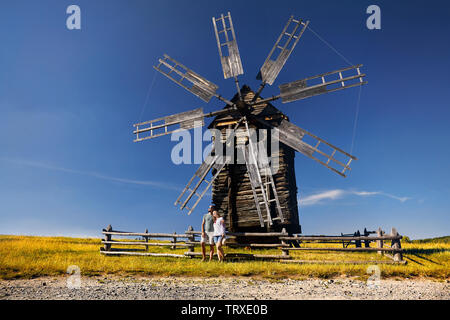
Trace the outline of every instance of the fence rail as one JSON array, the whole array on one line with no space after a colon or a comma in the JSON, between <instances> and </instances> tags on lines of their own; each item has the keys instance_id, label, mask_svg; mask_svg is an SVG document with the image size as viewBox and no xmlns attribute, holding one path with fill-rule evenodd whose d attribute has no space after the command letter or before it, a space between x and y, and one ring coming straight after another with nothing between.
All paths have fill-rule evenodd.
<instances>
[{"instance_id":1,"label":"fence rail","mask_svg":"<svg viewBox=\"0 0 450 320\"><path fill-rule=\"evenodd\" d=\"M322 263L326 264L339 263L357 264L362 263L407 263L403 258L401 244L402 237L393 227L391 233L387 234L380 228L376 231L368 231L364 229L363 235L358 231L353 234L341 234L341 236L309 235L288 234L284 228L279 232L270 232L266 233L258 232L253 233L247 232L226 232L227 237L232 239L245 238L247 243L240 243L236 241L227 241L226 246L240 248L244 247L253 248L280 249L281 254L231 253L225 254L225 258L240 258L276 260L288 263ZM201 256L201 252L195 252L195 247L201 245L200 241L195 239L201 235L201 231L196 231L190 226L184 234L170 233L149 233L148 229L144 232L129 232L113 230L110 224L106 229L101 230L104 237L102 241L103 246L100 250L103 255L132 255L189 258ZM290 255L290 251L324 251L347 252L376 252L380 255L384 255L392 260L345 261L309 260L295 259ZM187 248L188 252L180 253L168 253L148 252L150 247L168 247L172 249ZM323 243L342 244L342 247L313 247L314 243ZM140 237L140 239L132 240L112 240L112 237ZM268 237L273 238L275 243L257 243L258 239L267 239ZM144 246L146 249L126 248L112 248L112 246ZM150 242L151 239L171 239L170 241L160 242ZM385 246L385 241L391 241L391 246ZM377 247L371 247L370 242L375 242Z\"/></svg>"}]
</instances>

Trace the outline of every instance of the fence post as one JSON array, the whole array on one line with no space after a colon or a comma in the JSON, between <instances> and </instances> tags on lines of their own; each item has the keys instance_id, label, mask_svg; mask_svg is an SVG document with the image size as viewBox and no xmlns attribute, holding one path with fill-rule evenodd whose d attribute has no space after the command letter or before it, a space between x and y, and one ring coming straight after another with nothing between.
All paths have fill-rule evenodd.
<instances>
[{"instance_id":1,"label":"fence post","mask_svg":"<svg viewBox=\"0 0 450 320\"><path fill-rule=\"evenodd\" d=\"M174 235L173 240L174 246L173 244L172 249L176 249L176 245L177 239ZM176 235L176 233L174 230L173 234Z\"/></svg>"},{"instance_id":2,"label":"fence post","mask_svg":"<svg viewBox=\"0 0 450 320\"><path fill-rule=\"evenodd\" d=\"M377 245L377 248L383 248L384 241L382 240L378 240L376 241ZM384 233L381 228L380 226L377 231L377 237L381 237L385 234ZM383 253L383 251L382 252L381 250L376 252L380 255L384 254Z\"/></svg>"},{"instance_id":3,"label":"fence post","mask_svg":"<svg viewBox=\"0 0 450 320\"><path fill-rule=\"evenodd\" d=\"M355 245L357 248L361 248L361 240L355 240ZM355 237L360 237L361 235L359 230L357 230L356 234L355 232Z\"/></svg>"},{"instance_id":4,"label":"fence post","mask_svg":"<svg viewBox=\"0 0 450 320\"><path fill-rule=\"evenodd\" d=\"M188 241L192 243L191 244L188 248L188 252L194 252L195 244L194 245L195 239L195 235L192 233L187 233L188 235ZM194 231L193 227L191 226L189 226L188 229L188 231ZM193 256L191 255L188 257L193 258Z\"/></svg>"},{"instance_id":5,"label":"fence post","mask_svg":"<svg viewBox=\"0 0 450 320\"><path fill-rule=\"evenodd\" d=\"M104 250L106 251L110 251L111 247L111 244L105 243L104 246ZM111 236L110 234L105 234L105 240L106 242L110 242L112 237ZM110 225L109 224L105 231L107 232L111 232L112 230L112 226Z\"/></svg>"},{"instance_id":6,"label":"fence post","mask_svg":"<svg viewBox=\"0 0 450 320\"><path fill-rule=\"evenodd\" d=\"M145 242L148 243L148 236L145 236ZM146 250L147 252L149 248L149 246L148 245L145 246ZM146 229L145 231L146 235L148 233L148 229Z\"/></svg>"},{"instance_id":7,"label":"fence post","mask_svg":"<svg viewBox=\"0 0 450 320\"><path fill-rule=\"evenodd\" d=\"M283 245L281 251L282 249L282 255L285 256L289 256L289 250L284 249L284 245L286 245L286 241L285 240L281 240L281 244ZM285 228L282 228L283 237L284 235L285 237L284 233L285 234L287 233Z\"/></svg>"},{"instance_id":8,"label":"fence post","mask_svg":"<svg viewBox=\"0 0 450 320\"><path fill-rule=\"evenodd\" d=\"M294 240L293 244L295 248L296 247L300 247L301 240ZM297 238L298 236L298 234L295 234L294 237Z\"/></svg>"},{"instance_id":9,"label":"fence post","mask_svg":"<svg viewBox=\"0 0 450 320\"><path fill-rule=\"evenodd\" d=\"M365 248L369 248L370 246L370 240L364 240ZM364 236L367 237L371 234L368 232L366 228L364 228Z\"/></svg>"},{"instance_id":10,"label":"fence post","mask_svg":"<svg viewBox=\"0 0 450 320\"><path fill-rule=\"evenodd\" d=\"M400 251L394 251L393 255L394 257L394 261L397 262L401 262L403 259L402 252ZM393 239L391 243L391 247L395 249L401 249L401 246L400 239ZM396 229L397 228L392 228L391 231L391 235L394 236L399 236L399 234Z\"/></svg>"}]
</instances>

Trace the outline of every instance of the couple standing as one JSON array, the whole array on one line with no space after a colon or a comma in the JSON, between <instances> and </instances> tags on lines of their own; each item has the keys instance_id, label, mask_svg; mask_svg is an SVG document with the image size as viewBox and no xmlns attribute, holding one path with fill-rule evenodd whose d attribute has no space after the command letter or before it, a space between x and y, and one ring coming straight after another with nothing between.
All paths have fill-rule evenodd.
<instances>
[{"instance_id":1,"label":"couple standing","mask_svg":"<svg viewBox=\"0 0 450 320\"><path fill-rule=\"evenodd\" d=\"M211 261L214 254L214 243L217 247L217 254L219 262L222 262L224 258L224 252L222 247L225 240L225 223L223 218L219 214L216 210L214 206L211 205L208 210L208 213L203 216L202 224L201 228L202 232L201 242L202 252L202 261L206 261L206 254L205 243L209 243L210 247L209 257L209 261Z\"/></svg>"}]
</instances>

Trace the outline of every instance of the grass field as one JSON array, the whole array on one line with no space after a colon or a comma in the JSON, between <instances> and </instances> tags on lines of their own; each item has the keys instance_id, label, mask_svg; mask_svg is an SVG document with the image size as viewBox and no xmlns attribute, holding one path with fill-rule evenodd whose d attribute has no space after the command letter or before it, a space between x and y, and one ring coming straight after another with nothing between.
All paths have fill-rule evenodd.
<instances>
[{"instance_id":1,"label":"grass field","mask_svg":"<svg viewBox=\"0 0 450 320\"><path fill-rule=\"evenodd\" d=\"M329 278L343 276L356 276L364 279L371 275L366 273L368 265L354 265L338 263L345 260L381 260L380 256L374 253L290 252L294 259L313 260L334 260L337 264L286 264L277 262L259 261L248 261L219 263L215 261L208 263L195 258L190 259L132 256L113 257L101 255L99 251L101 244L101 239L89 239L58 237L0 236L0 279L32 278L42 276L56 276L65 274L67 269L71 264L79 267L83 276L88 276L112 274L118 275L189 276L211 277L218 276L246 276L260 278L281 279L286 277L299 279L311 277ZM450 279L450 244L447 238L438 239L428 239L424 241L401 241L407 265L380 265L382 278L392 277L407 278L421 277L442 280ZM280 250L260 250L232 249L225 247L225 252L246 252L270 254L279 254ZM183 248L174 250L167 248L151 247L150 252L157 252L183 253L187 249Z\"/></svg>"}]
</instances>

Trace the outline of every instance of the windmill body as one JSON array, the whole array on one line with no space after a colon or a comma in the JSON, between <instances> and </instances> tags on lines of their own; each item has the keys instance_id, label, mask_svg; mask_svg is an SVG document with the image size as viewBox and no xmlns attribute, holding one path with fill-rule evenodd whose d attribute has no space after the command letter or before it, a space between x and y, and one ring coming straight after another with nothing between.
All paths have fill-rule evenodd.
<instances>
[{"instance_id":1,"label":"windmill body","mask_svg":"<svg viewBox=\"0 0 450 320\"><path fill-rule=\"evenodd\" d=\"M295 150L284 144L279 144L276 152L270 149L270 137L264 137L268 140L267 157L277 157L277 170L273 174L274 183L284 219L283 223L276 213L275 203L270 203L270 210L274 213L271 217L272 224L265 223L261 226L250 180L246 164L239 164L237 160L238 150L234 151L234 163L226 166L219 174L212 186L212 200L220 214L224 217L228 230L235 232L281 231L284 227L289 233L301 233L301 228L299 222L297 198L297 190L294 165ZM288 119L285 115L269 103L262 103L252 108L251 115L265 119L274 127L278 126L281 119ZM224 141L227 132L239 121L239 116L227 115L216 116L208 128L213 128L221 131ZM242 86L241 91L242 97L245 102L250 102L256 94L247 86ZM254 121L249 127L255 130L265 130L266 126ZM239 134L236 138L242 144L249 143L244 131L243 138ZM258 202L264 201L261 192L257 193ZM239 148L239 142L235 140L235 149ZM238 101L237 94L231 101ZM265 176L261 179L266 182Z\"/></svg>"},{"instance_id":2,"label":"windmill body","mask_svg":"<svg viewBox=\"0 0 450 320\"><path fill-rule=\"evenodd\" d=\"M218 86L196 73L168 55L164 55L155 69L207 103L214 97L227 104L224 109L206 113L200 108L134 125L135 142L151 139L182 130L187 130L205 125L205 118L214 118L208 128L215 129L214 144L210 154L199 167L174 203L191 214L204 196L212 187L212 201L225 218L229 231L279 231L283 228L290 233L300 233L294 163L295 151L299 152L344 177L350 169L350 163L357 158L321 138L291 123L287 116L269 103L279 99L284 103L296 101L317 95L363 85L365 75L360 72L361 64L280 85L280 94L265 99L260 96L265 86L273 83L306 29L309 23L290 17L256 77L262 82L255 93L247 86L239 87L238 76L244 73L231 17L230 13L212 19L224 78L233 78L238 92L230 101L217 93ZM223 151L230 147L235 151L231 157ZM269 143L259 142L277 141L276 151Z\"/></svg>"}]
</instances>

